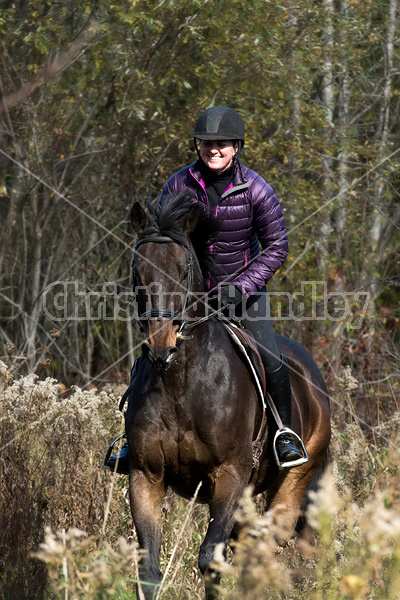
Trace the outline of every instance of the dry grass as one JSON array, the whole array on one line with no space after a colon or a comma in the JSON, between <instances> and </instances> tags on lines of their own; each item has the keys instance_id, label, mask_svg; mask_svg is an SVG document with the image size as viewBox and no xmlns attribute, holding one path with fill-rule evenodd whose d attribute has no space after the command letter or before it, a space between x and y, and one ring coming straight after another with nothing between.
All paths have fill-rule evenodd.
<instances>
[{"instance_id":1,"label":"dry grass","mask_svg":"<svg viewBox=\"0 0 400 600\"><path fill-rule=\"evenodd\" d=\"M14 381L5 364L0 362L0 495L2 510L0 516L0 558L2 562L0 585L0 597L10 599L42 599L47 585L46 570L38 559L30 558L43 540L45 526L50 524L54 530L85 529L89 535L98 536L101 531L109 481L100 468L104 457L104 451L110 439L121 428L121 416L116 409L117 402L112 393L81 390L77 388L66 398L61 397L61 390L56 381L49 379L42 381L31 375ZM108 525L108 533L112 540L129 530L126 503L121 493L113 496L112 516Z\"/></svg>"},{"instance_id":2,"label":"dry grass","mask_svg":"<svg viewBox=\"0 0 400 600\"><path fill-rule=\"evenodd\" d=\"M121 417L116 408L118 402L111 392L82 391L76 388L68 398L63 398L58 383L50 379L40 381L31 376L14 381L6 366L0 362L0 426L2 451L0 493L2 508L0 520L0 556L2 563L0 594L1 600L74 600L133 599L138 552L129 512L126 477L116 476L114 483L111 475L101 471L104 449L121 427ZM223 573L221 596L223 600L281 599L286 600L346 600L353 597L371 600L400 600L400 510L399 455L400 415L396 413L384 419L374 431L374 441L358 422L352 406L352 388L355 384L350 372L345 370L338 380L336 416L332 446L332 464L322 480L319 491L312 493L307 515L308 525L301 536L279 546L271 515L262 515L247 492L237 514L244 528L227 563L220 563ZM161 567L166 574L160 594L162 600L199 600L203 598L203 584L197 565L198 549L206 531L208 516L206 508L180 499L171 493L164 500L164 530ZM110 510L105 521L107 503L110 498ZM347 418L340 414L341 406Z\"/></svg>"}]
</instances>

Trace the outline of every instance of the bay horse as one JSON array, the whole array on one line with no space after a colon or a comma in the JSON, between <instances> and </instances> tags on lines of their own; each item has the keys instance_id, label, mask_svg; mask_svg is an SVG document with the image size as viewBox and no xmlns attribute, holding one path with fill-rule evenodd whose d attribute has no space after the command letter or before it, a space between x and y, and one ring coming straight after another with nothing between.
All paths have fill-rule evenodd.
<instances>
[{"instance_id":1,"label":"bay horse","mask_svg":"<svg viewBox=\"0 0 400 600\"><path fill-rule=\"evenodd\" d=\"M330 412L327 393L321 374L307 351L292 339L277 335L277 343L289 366L293 402L292 429L304 440L309 456L308 462L292 470L279 470L274 459L270 439L263 449L256 469L253 464L252 444L260 428L262 411L249 370L238 354L223 324L216 319L206 317L205 305L194 292L204 297L204 281L199 259L191 240L200 212L192 199L182 196L166 199L161 207L143 209L137 202L131 210L131 222L138 236L133 264L134 285L139 316L146 338L143 344L140 368L131 384L128 407L125 416L125 429L129 450L129 487L131 511L140 546L145 552L140 564L140 579L145 599L156 597L162 577L159 567L159 554L161 546L161 505L168 486L181 496L190 500L198 489L197 501L208 504L210 516L208 530L200 548L198 565L205 578L207 600L217 598L216 585L220 577L212 568L213 553L217 544L227 545L235 525L234 515L246 487L251 484L255 495L266 491L267 509L274 509L287 521L294 517L293 528L307 489L325 458L330 438Z\"/></svg>"}]
</instances>

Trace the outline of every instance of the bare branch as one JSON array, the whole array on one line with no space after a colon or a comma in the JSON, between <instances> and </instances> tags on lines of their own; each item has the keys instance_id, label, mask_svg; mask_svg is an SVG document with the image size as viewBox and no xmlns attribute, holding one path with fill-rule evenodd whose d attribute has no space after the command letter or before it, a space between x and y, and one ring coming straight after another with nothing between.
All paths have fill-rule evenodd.
<instances>
[{"instance_id":1,"label":"bare branch","mask_svg":"<svg viewBox=\"0 0 400 600\"><path fill-rule=\"evenodd\" d=\"M59 54L50 65L43 67L37 75L27 82L16 92L8 95L0 103L0 115L13 107L23 103L35 90L45 84L67 66L77 59L84 46L90 43L93 39L99 28L99 24L94 21L89 26L66 51Z\"/></svg>"}]
</instances>

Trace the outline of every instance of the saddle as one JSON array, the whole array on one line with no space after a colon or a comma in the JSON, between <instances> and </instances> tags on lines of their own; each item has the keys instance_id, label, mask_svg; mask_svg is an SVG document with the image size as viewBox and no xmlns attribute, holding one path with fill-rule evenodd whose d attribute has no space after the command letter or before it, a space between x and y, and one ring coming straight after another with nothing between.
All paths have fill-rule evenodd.
<instances>
[{"instance_id":1,"label":"saddle","mask_svg":"<svg viewBox=\"0 0 400 600\"><path fill-rule=\"evenodd\" d=\"M286 466L296 466L308 461L309 459L304 443L298 434L291 429L284 426L281 419L274 402L270 395L266 391L266 376L261 357L257 348L257 345L251 332L238 325L234 321L230 321L224 316L221 321L225 326L236 348L240 353L252 375L258 395L262 411L262 421L256 439L252 442L253 460L252 469L258 469L261 456L268 436L267 417L267 404L276 423L277 429L272 444L275 460L280 470ZM276 444L278 437L286 432L298 439L304 457L295 463L282 464L279 459Z\"/></svg>"}]
</instances>

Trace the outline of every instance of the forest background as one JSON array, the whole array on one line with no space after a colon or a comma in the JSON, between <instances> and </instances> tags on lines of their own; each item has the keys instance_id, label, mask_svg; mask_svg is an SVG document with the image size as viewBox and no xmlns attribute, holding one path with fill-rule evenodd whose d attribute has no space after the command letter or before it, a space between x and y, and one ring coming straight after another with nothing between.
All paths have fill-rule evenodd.
<instances>
[{"instance_id":1,"label":"forest background","mask_svg":"<svg viewBox=\"0 0 400 600\"><path fill-rule=\"evenodd\" d=\"M128 218L133 201L157 198L166 179L179 168L197 159L192 144L193 125L200 112L211 105L227 105L239 110L247 126L243 162L258 172L273 186L282 205L289 235L290 257L271 282L276 330L301 342L313 355L332 391L346 372L358 380L345 407L334 404L338 428L356 422L366 443L376 443L377 429L398 411L399 368L400 132L399 12L397 0L212 0L88 1L1 0L0 5L0 219L0 358L15 381L35 373L42 382L49 376L60 383L59 400L67 398L79 385L82 390L124 390L141 337L129 304L122 297L133 288L130 269L134 237ZM2 429L2 454L16 450L15 436L30 426L25 414L25 423ZM292 294L295 318L289 318L285 293ZM115 319L113 293L120 294L121 311ZM48 515L35 496L33 511ZM31 547L43 537L43 528L38 526ZM24 482L33 488L31 473ZM64 525L77 524L71 516Z\"/></svg>"}]
</instances>

